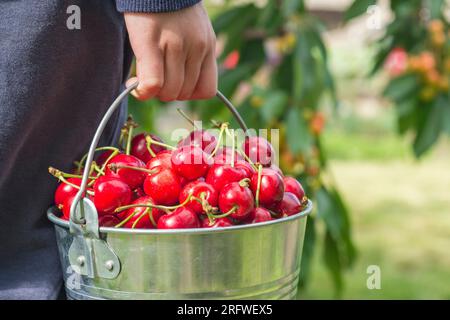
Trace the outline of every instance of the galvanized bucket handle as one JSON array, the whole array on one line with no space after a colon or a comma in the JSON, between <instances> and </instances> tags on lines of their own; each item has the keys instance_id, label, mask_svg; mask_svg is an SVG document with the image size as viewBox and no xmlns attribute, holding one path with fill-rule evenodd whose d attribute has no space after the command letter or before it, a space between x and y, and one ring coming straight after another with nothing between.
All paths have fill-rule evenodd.
<instances>
[{"instance_id":1,"label":"galvanized bucket handle","mask_svg":"<svg viewBox=\"0 0 450 320\"><path fill-rule=\"evenodd\" d=\"M70 209L70 222L78 224L86 224L85 213L85 206L81 205L78 210L76 210L78 205L82 199L85 199L87 185L89 179L90 169L99 140L110 118L114 112L120 105L123 99L133 90L138 87L138 82L135 82L122 92L111 105L102 119L97 129L89 149L88 155L86 160L79 192L76 195ZM216 95L225 105L230 111L244 132L247 132L248 129L243 119L237 110L229 100L219 91L218 91ZM95 229L98 229L98 220L90 231L96 233Z\"/></svg>"}]
</instances>

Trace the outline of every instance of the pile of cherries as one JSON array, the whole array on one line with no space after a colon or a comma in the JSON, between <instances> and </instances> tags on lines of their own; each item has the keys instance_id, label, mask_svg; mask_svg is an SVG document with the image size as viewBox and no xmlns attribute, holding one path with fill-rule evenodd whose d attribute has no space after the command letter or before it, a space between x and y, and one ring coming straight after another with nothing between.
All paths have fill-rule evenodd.
<instances>
[{"instance_id":1,"label":"pile of cherries","mask_svg":"<svg viewBox=\"0 0 450 320\"><path fill-rule=\"evenodd\" d=\"M300 213L308 202L301 184L294 177L284 176L281 170L273 163L274 149L266 139L259 137L246 137L241 147L221 145L221 141L225 135L231 136L234 142L236 137L234 131L225 123L219 125L220 129L218 138L206 130L194 130L175 147L163 143L161 139L153 134L143 133L133 136L132 132L136 125L130 118L122 131L121 141L127 140L125 148L107 147L98 148L99 155L91 166L86 195L94 204L98 212L100 225L119 228L148 228L169 229L192 228L212 228L263 222ZM73 173L65 173L57 169L50 167L48 171L60 181L54 196L55 205L62 211L61 219L69 220L70 208L80 188L82 171L86 158L86 154L76 165Z\"/></svg>"}]
</instances>

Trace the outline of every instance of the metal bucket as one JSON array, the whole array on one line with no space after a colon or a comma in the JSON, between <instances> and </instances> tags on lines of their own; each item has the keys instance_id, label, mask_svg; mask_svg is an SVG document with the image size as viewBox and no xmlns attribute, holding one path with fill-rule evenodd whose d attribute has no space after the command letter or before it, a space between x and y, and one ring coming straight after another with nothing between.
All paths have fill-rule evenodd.
<instances>
[{"instance_id":1,"label":"metal bucket","mask_svg":"<svg viewBox=\"0 0 450 320\"><path fill-rule=\"evenodd\" d=\"M57 217L55 208L48 209L48 217L54 224L67 295L69 299L290 299L296 296L307 216L311 211L313 205L309 202L304 211L298 214L284 218L263 223L211 229L190 229L168 230L144 229L122 229L99 227L97 212L92 202L84 196L86 183L82 183L80 191L72 206L70 221L65 221ZM110 108L99 126L90 148L83 180L87 182L88 170L100 135L109 117L122 99L137 85L135 84L120 95ZM224 97L218 95L225 103L230 104Z\"/></svg>"}]
</instances>

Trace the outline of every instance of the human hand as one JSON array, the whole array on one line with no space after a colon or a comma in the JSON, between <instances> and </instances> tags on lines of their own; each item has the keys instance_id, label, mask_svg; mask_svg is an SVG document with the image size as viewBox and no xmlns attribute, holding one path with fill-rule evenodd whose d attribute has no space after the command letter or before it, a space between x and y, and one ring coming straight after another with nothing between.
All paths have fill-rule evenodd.
<instances>
[{"instance_id":1,"label":"human hand","mask_svg":"<svg viewBox=\"0 0 450 320\"><path fill-rule=\"evenodd\" d=\"M167 13L125 13L125 20L130 40L136 59L136 77L129 79L127 85L139 80L139 85L132 93L138 100L145 100L156 97L163 101L205 99L213 97L217 90L217 66L215 58L215 35L207 14L202 4L199 3L191 7L179 11Z\"/></svg>"}]
</instances>

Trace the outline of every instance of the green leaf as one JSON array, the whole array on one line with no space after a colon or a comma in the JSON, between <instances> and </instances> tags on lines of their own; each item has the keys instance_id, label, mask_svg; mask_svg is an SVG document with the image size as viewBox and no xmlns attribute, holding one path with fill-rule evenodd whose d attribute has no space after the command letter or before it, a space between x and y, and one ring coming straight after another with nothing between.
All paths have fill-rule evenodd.
<instances>
[{"instance_id":1,"label":"green leaf","mask_svg":"<svg viewBox=\"0 0 450 320\"><path fill-rule=\"evenodd\" d=\"M286 118L287 126L287 140L290 148L293 153L301 152L305 153L311 148L312 142L312 138L310 134L308 124L297 108L293 106L291 106L287 114L287 120Z\"/></svg>"},{"instance_id":2,"label":"green leaf","mask_svg":"<svg viewBox=\"0 0 450 320\"><path fill-rule=\"evenodd\" d=\"M344 14L344 21L348 21L367 12L367 8L372 5L376 5L376 0L355 0L346 11Z\"/></svg>"},{"instance_id":3,"label":"green leaf","mask_svg":"<svg viewBox=\"0 0 450 320\"><path fill-rule=\"evenodd\" d=\"M443 127L443 117L445 108L449 106L446 105L446 101L442 96L436 100L434 104L430 105L430 109L425 113L423 121L420 124L414 143L413 147L416 157L420 157L435 144L439 137Z\"/></svg>"},{"instance_id":4,"label":"green leaf","mask_svg":"<svg viewBox=\"0 0 450 320\"><path fill-rule=\"evenodd\" d=\"M282 91L274 91L272 92L268 92L263 105L261 108L261 113L263 120L267 123L269 123L275 119L278 119L282 114L286 106L287 100L288 102L288 97L286 93Z\"/></svg>"},{"instance_id":5,"label":"green leaf","mask_svg":"<svg viewBox=\"0 0 450 320\"><path fill-rule=\"evenodd\" d=\"M413 94L417 92L420 84L416 75L412 74L405 74L407 75L400 76L391 80L391 81L385 89L383 93L385 96L391 99L397 103L401 102L403 99L408 98Z\"/></svg>"},{"instance_id":6,"label":"green leaf","mask_svg":"<svg viewBox=\"0 0 450 320\"><path fill-rule=\"evenodd\" d=\"M343 288L342 271L342 266L338 248L338 244L331 234L327 231L325 236L324 253L324 257L325 265L330 272L334 285L336 292L336 296L338 297Z\"/></svg>"}]
</instances>

